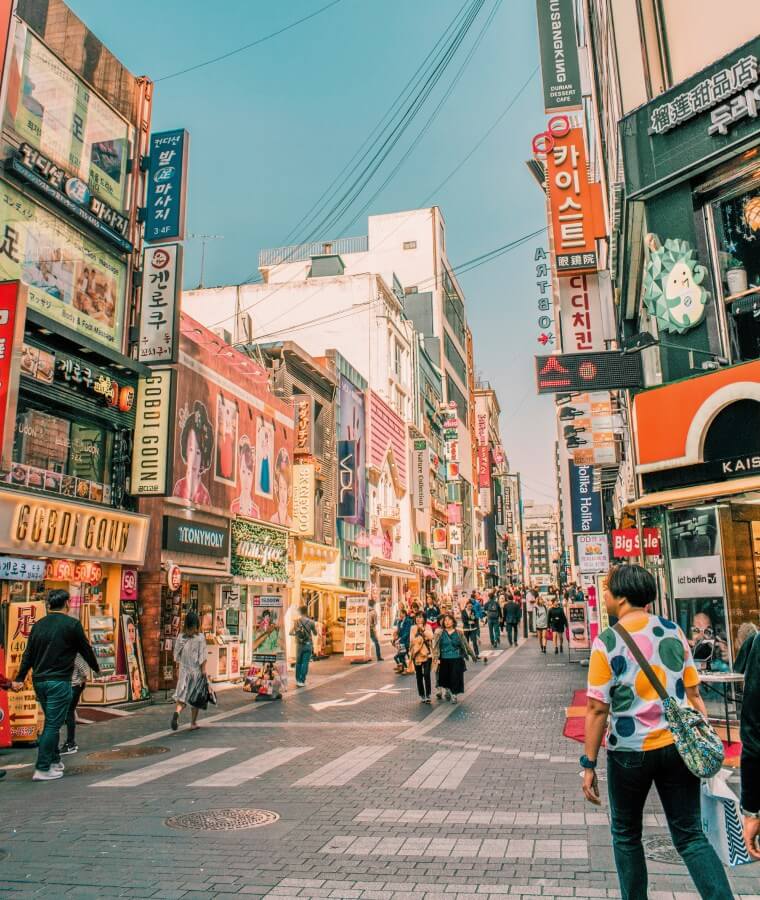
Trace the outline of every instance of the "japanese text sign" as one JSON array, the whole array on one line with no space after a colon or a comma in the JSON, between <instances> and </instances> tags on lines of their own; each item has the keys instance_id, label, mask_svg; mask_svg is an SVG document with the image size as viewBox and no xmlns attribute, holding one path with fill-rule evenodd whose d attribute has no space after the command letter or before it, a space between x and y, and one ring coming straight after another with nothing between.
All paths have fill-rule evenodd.
<instances>
[{"instance_id":1,"label":"japanese text sign","mask_svg":"<svg viewBox=\"0 0 760 900\"><path fill-rule=\"evenodd\" d=\"M148 183L145 240L154 243L185 239L185 223L187 168L189 145L189 133L183 129L152 134L150 142L150 163Z\"/></svg>"},{"instance_id":2,"label":"japanese text sign","mask_svg":"<svg viewBox=\"0 0 760 900\"><path fill-rule=\"evenodd\" d=\"M183 247L177 243L158 246L146 246L144 256L141 312L140 317L139 361L148 364L176 362L178 347L178 323L182 277Z\"/></svg>"}]
</instances>

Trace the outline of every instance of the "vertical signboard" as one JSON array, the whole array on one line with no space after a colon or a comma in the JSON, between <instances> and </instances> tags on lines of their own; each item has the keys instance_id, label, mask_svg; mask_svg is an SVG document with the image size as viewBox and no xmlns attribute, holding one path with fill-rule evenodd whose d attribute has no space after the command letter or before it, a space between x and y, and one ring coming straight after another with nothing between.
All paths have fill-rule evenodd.
<instances>
[{"instance_id":1,"label":"vertical signboard","mask_svg":"<svg viewBox=\"0 0 760 900\"><path fill-rule=\"evenodd\" d=\"M424 510L430 506L430 452L425 440L414 440L413 463L413 507L418 510Z\"/></svg>"},{"instance_id":2,"label":"vertical signboard","mask_svg":"<svg viewBox=\"0 0 760 900\"><path fill-rule=\"evenodd\" d=\"M170 453L170 424L172 417L172 383L173 373L171 369L154 369L148 377L140 378L138 385L131 476L131 494L136 495L162 496L168 493L167 476Z\"/></svg>"},{"instance_id":3,"label":"vertical signboard","mask_svg":"<svg viewBox=\"0 0 760 900\"><path fill-rule=\"evenodd\" d=\"M363 390L351 383L345 376L341 375L339 389L339 404L340 423L338 436L339 440L355 442L354 468L355 472L355 511L348 519L351 523L364 526L366 517L366 452L367 454L365 395Z\"/></svg>"},{"instance_id":4,"label":"vertical signboard","mask_svg":"<svg viewBox=\"0 0 760 900\"><path fill-rule=\"evenodd\" d=\"M10 724L8 692L0 690L0 748L5 748L11 746L12 740ZM5 676L5 653L4 649L0 644L0 676Z\"/></svg>"},{"instance_id":5,"label":"vertical signboard","mask_svg":"<svg viewBox=\"0 0 760 900\"><path fill-rule=\"evenodd\" d=\"M572 0L537 0L537 14L545 112L563 111L582 108L582 91L580 77L578 49Z\"/></svg>"},{"instance_id":6,"label":"vertical signboard","mask_svg":"<svg viewBox=\"0 0 760 900\"><path fill-rule=\"evenodd\" d=\"M10 469L15 429L16 407L20 374L21 348L23 341L25 314L24 294L18 281L0 282L0 435L2 439L2 466Z\"/></svg>"},{"instance_id":7,"label":"vertical signboard","mask_svg":"<svg viewBox=\"0 0 760 900\"><path fill-rule=\"evenodd\" d=\"M150 141L150 160L146 208L145 237L146 242L158 243L168 241L183 240L185 236L185 220L187 169L189 145L189 134L184 128L152 134Z\"/></svg>"},{"instance_id":8,"label":"vertical signboard","mask_svg":"<svg viewBox=\"0 0 760 900\"><path fill-rule=\"evenodd\" d=\"M344 656L353 660L370 660L369 637L369 602L366 596L346 597L346 622L344 638Z\"/></svg>"},{"instance_id":9,"label":"vertical signboard","mask_svg":"<svg viewBox=\"0 0 760 900\"><path fill-rule=\"evenodd\" d=\"M575 537L579 571L583 573L601 573L607 571L610 565L608 545L606 535L602 534L580 534Z\"/></svg>"},{"instance_id":10,"label":"vertical signboard","mask_svg":"<svg viewBox=\"0 0 760 900\"><path fill-rule=\"evenodd\" d=\"M311 464L294 465L292 470L293 490L293 532L300 537L313 537L315 524L315 466Z\"/></svg>"},{"instance_id":11,"label":"vertical signboard","mask_svg":"<svg viewBox=\"0 0 760 900\"><path fill-rule=\"evenodd\" d=\"M314 455L314 436L315 414L314 399L308 395L299 395L294 398L295 414L295 439L294 452L296 456L302 455L310 456Z\"/></svg>"},{"instance_id":12,"label":"vertical signboard","mask_svg":"<svg viewBox=\"0 0 760 900\"><path fill-rule=\"evenodd\" d=\"M580 273L559 280L560 319L562 332L562 350L567 353L597 351L605 350L600 284L598 275Z\"/></svg>"},{"instance_id":13,"label":"vertical signboard","mask_svg":"<svg viewBox=\"0 0 760 900\"><path fill-rule=\"evenodd\" d=\"M490 451L488 445L481 445L477 447L478 470L478 486L489 490L491 481L491 472Z\"/></svg>"},{"instance_id":14,"label":"vertical signboard","mask_svg":"<svg viewBox=\"0 0 760 900\"><path fill-rule=\"evenodd\" d=\"M12 602L8 608L8 650L7 671L15 674L19 668L33 625L45 616L45 603L40 600L31 600L27 602ZM13 742L32 742L37 739L40 717L40 711L32 684L31 674L29 674L21 692L8 694L11 735Z\"/></svg>"},{"instance_id":15,"label":"vertical signboard","mask_svg":"<svg viewBox=\"0 0 760 900\"><path fill-rule=\"evenodd\" d=\"M182 279L183 247L175 243L158 246L146 246L143 259L143 274L138 361L148 364L176 362L178 347L178 328Z\"/></svg>"},{"instance_id":16,"label":"vertical signboard","mask_svg":"<svg viewBox=\"0 0 760 900\"><path fill-rule=\"evenodd\" d=\"M356 516L357 508L357 440L339 440L337 444L338 460L338 494L337 519L352 519Z\"/></svg>"},{"instance_id":17,"label":"vertical signboard","mask_svg":"<svg viewBox=\"0 0 760 900\"><path fill-rule=\"evenodd\" d=\"M603 532L603 525L601 492L594 489L594 473L593 466L587 465L579 465L569 462L570 489L571 499L572 529L574 534L595 534Z\"/></svg>"}]
</instances>

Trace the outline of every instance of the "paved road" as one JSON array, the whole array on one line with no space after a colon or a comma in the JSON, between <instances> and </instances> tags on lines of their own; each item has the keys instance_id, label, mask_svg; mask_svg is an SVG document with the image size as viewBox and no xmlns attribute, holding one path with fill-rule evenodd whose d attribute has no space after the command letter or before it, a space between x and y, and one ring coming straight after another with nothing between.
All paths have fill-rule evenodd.
<instances>
[{"instance_id":1,"label":"paved road","mask_svg":"<svg viewBox=\"0 0 760 900\"><path fill-rule=\"evenodd\" d=\"M15 767L0 788L0 896L186 898L223 896L373 898L595 897L618 897L606 813L589 807L580 796L577 759L581 746L562 737L565 707L583 682L583 669L552 656L544 657L531 644L494 654L487 666L471 666L463 704L420 705L412 679L393 676L391 662L351 668L339 661L316 664L311 686L276 704L256 704L238 690L222 693L220 707L204 719L201 731L166 732L167 706L159 706L80 730L81 753L65 760L71 773L55 783L31 783L30 751L12 751L2 761ZM230 809L269 810L280 818L256 829L200 831L167 826L167 818ZM686 872L680 864L650 863L652 898L685 900ZM760 865L732 871L737 896L760 898ZM648 834L667 844L659 807L648 810ZM109 755L116 747L148 755L124 759Z\"/></svg>"}]
</instances>

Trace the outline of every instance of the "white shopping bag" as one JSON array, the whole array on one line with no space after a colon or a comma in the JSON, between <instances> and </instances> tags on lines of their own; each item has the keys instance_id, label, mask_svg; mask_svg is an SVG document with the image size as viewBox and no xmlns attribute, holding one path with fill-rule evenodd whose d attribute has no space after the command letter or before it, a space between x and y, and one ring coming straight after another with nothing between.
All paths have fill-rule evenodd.
<instances>
[{"instance_id":1,"label":"white shopping bag","mask_svg":"<svg viewBox=\"0 0 760 900\"><path fill-rule=\"evenodd\" d=\"M732 867L752 862L744 844L739 800L736 795L726 783L726 779L730 773L723 768L717 775L702 782L701 789L701 814L703 830L722 862Z\"/></svg>"}]
</instances>

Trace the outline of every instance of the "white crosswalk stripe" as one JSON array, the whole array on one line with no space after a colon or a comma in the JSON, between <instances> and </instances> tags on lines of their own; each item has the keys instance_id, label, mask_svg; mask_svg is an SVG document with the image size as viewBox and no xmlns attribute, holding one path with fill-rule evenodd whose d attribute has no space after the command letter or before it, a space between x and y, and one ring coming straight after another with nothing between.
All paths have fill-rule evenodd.
<instances>
[{"instance_id":1,"label":"white crosswalk stripe","mask_svg":"<svg viewBox=\"0 0 760 900\"><path fill-rule=\"evenodd\" d=\"M94 784L93 787L130 787L147 783L214 758L235 749L228 747L202 747L182 754L164 759L157 763L134 770Z\"/></svg>"},{"instance_id":2,"label":"white crosswalk stripe","mask_svg":"<svg viewBox=\"0 0 760 900\"><path fill-rule=\"evenodd\" d=\"M361 745L351 750L316 770L312 773L295 782L294 786L312 786L316 787L339 786L345 785L355 777L394 749L394 745L390 744L383 745Z\"/></svg>"},{"instance_id":3,"label":"white crosswalk stripe","mask_svg":"<svg viewBox=\"0 0 760 900\"><path fill-rule=\"evenodd\" d=\"M506 860L511 859L568 859L582 860L588 858L588 842L580 839L552 839L544 840L505 838L468 838L417 836L410 837L400 836L381 837L376 836L339 835L332 838L322 847L321 852L328 855L417 857L458 859L469 858Z\"/></svg>"},{"instance_id":4,"label":"white crosswalk stripe","mask_svg":"<svg viewBox=\"0 0 760 900\"><path fill-rule=\"evenodd\" d=\"M234 787L240 785L285 764L314 748L307 746L279 747L229 767L208 777L192 782L190 786L195 787Z\"/></svg>"},{"instance_id":5,"label":"white crosswalk stripe","mask_svg":"<svg viewBox=\"0 0 760 900\"><path fill-rule=\"evenodd\" d=\"M479 751L439 751L434 754L408 778L402 787L407 788L457 788L479 756Z\"/></svg>"}]
</instances>

